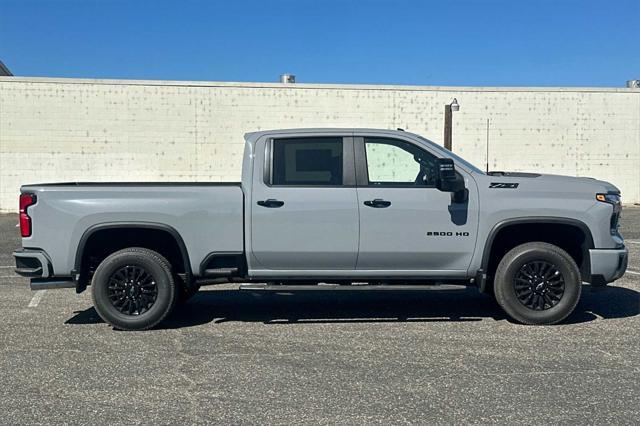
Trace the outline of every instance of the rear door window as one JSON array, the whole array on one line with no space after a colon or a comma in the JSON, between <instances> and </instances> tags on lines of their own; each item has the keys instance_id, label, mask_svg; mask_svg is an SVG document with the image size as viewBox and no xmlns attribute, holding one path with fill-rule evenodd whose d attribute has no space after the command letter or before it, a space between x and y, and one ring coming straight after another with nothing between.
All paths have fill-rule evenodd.
<instances>
[{"instance_id":1,"label":"rear door window","mask_svg":"<svg viewBox=\"0 0 640 426\"><path fill-rule=\"evenodd\" d=\"M271 184L277 186L338 186L343 185L343 137L317 137L315 138L303 138L277 139L273 140L272 169Z\"/></svg>"}]
</instances>

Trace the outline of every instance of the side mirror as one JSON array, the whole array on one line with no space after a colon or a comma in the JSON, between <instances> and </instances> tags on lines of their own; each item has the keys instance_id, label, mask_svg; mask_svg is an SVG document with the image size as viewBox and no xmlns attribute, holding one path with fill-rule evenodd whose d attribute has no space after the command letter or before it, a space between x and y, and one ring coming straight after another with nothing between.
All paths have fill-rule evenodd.
<instances>
[{"instance_id":1,"label":"side mirror","mask_svg":"<svg viewBox=\"0 0 640 426\"><path fill-rule=\"evenodd\" d=\"M437 179L436 186L438 190L445 192L450 192L454 194L456 201L466 197L462 196L466 193L466 190L463 177L455 171L454 161L449 158L439 158L436 163L437 165Z\"/></svg>"}]
</instances>

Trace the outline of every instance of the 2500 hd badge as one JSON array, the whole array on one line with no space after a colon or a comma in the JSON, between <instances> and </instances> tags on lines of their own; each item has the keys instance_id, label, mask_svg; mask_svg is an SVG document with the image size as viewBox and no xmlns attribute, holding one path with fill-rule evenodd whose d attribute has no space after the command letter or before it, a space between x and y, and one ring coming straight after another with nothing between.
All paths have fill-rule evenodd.
<instances>
[{"instance_id":1,"label":"2500 hd badge","mask_svg":"<svg viewBox=\"0 0 640 426\"><path fill-rule=\"evenodd\" d=\"M426 236L445 236L447 237L452 236L461 237L459 236L465 237L470 235L469 232L462 232L442 231L428 231Z\"/></svg>"}]
</instances>

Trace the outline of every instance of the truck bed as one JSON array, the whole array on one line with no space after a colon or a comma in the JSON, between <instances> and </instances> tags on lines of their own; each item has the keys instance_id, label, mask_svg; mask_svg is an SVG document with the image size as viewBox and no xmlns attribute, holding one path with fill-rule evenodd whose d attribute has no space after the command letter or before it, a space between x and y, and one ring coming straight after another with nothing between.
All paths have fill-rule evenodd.
<instances>
[{"instance_id":1,"label":"truck bed","mask_svg":"<svg viewBox=\"0 0 640 426\"><path fill-rule=\"evenodd\" d=\"M243 226L243 193L240 183L132 182L72 182L68 183L52 183L22 186L21 191L36 194L37 202L28 209L33 222L33 236L23 239L23 247L43 248L50 257L56 275L70 275L73 269L76 251L84 234L96 228L116 224L159 224L173 229L183 240L188 253L192 270L197 273L201 261L211 252L242 252L244 247Z\"/></svg>"}]
</instances>

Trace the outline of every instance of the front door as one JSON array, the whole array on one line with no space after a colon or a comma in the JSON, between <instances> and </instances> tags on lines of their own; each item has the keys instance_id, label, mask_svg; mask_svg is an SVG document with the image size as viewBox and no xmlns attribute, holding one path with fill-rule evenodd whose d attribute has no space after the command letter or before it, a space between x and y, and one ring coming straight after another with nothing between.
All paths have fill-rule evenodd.
<instances>
[{"instance_id":1,"label":"front door","mask_svg":"<svg viewBox=\"0 0 640 426\"><path fill-rule=\"evenodd\" d=\"M269 275L269 271L297 270L318 271L354 271L358 247L358 213L353 162L353 142L350 138L332 137L278 138L266 140L264 150L257 149L256 156L265 155L265 162L255 161L252 195L251 216L252 271L253 275Z\"/></svg>"},{"instance_id":2,"label":"front door","mask_svg":"<svg viewBox=\"0 0 640 426\"><path fill-rule=\"evenodd\" d=\"M382 270L407 271L407 275L438 276L458 275L469 268L475 245L478 219L478 203L475 182L466 172L458 170L465 178L469 194L466 202L454 203L450 193L439 191L435 186L436 171L435 164L436 156L417 144L396 138L356 138L356 161L358 169L358 194L360 217L360 238L357 270Z\"/></svg>"}]
</instances>

